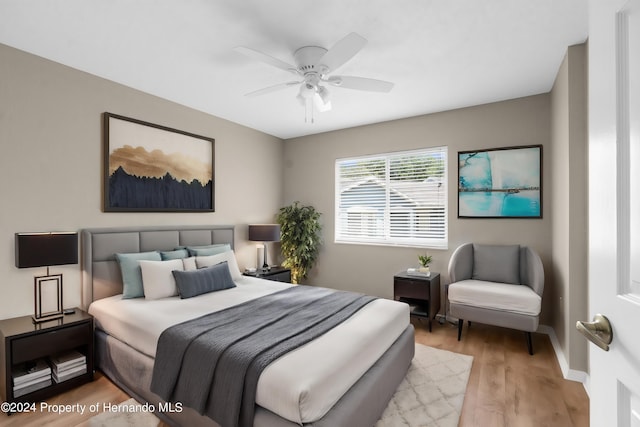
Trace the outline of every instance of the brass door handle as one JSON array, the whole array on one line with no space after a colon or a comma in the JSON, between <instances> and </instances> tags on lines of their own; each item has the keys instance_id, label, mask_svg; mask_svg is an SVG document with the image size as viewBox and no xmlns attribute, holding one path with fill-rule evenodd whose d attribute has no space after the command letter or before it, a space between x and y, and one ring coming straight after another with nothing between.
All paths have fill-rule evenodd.
<instances>
[{"instance_id":1,"label":"brass door handle","mask_svg":"<svg viewBox=\"0 0 640 427\"><path fill-rule=\"evenodd\" d=\"M612 341L613 337L613 331L609 320L604 316L600 314L596 314L594 317L592 322L577 321L576 326L577 330L588 339L599 347L606 351L609 351L609 345Z\"/></svg>"}]
</instances>

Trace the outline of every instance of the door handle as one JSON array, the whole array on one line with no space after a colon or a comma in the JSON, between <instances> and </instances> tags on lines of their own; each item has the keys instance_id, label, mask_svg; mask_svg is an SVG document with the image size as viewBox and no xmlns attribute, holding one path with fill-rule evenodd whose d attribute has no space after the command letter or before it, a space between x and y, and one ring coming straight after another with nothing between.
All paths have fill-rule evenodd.
<instances>
[{"instance_id":1,"label":"door handle","mask_svg":"<svg viewBox=\"0 0 640 427\"><path fill-rule=\"evenodd\" d=\"M576 329L590 341L605 351L609 351L609 345L612 341L613 337L613 331L610 322L604 315L596 314L594 317L592 322L577 321L576 325Z\"/></svg>"}]
</instances>

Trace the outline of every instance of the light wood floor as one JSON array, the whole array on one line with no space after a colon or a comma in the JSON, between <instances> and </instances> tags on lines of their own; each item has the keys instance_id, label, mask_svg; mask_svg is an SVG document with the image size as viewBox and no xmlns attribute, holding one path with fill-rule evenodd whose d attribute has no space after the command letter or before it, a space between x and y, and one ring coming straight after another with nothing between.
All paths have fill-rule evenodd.
<instances>
[{"instance_id":1,"label":"light wood floor","mask_svg":"<svg viewBox=\"0 0 640 427\"><path fill-rule=\"evenodd\" d=\"M459 427L512 427L541 426L584 427L589 425L589 401L582 384L563 379L550 342L546 335L534 334L534 357L527 354L525 333L473 323L470 330L465 326L461 343L457 341L456 327L448 323L441 325L434 322L432 334L421 321L415 321L416 333L416 342L442 349L474 356L473 363ZM99 372L93 382L51 399L46 403L72 405L78 403L86 405L107 402L117 404L130 398ZM82 415L76 412L62 416L52 413L38 413L0 414L0 426L39 427L43 425L55 427L69 427L82 423L95 414L86 412Z\"/></svg>"},{"instance_id":2,"label":"light wood floor","mask_svg":"<svg viewBox=\"0 0 640 427\"><path fill-rule=\"evenodd\" d=\"M582 384L564 379L548 336L541 334L533 334L534 356L528 354L524 332L473 323L469 329L465 322L461 341L457 342L457 326L447 323L443 325L434 324L432 333L418 322L413 322L416 329L416 342L442 349L474 356L473 363L459 425L461 427L524 427L528 426L573 427L589 427L589 400Z\"/></svg>"}]
</instances>

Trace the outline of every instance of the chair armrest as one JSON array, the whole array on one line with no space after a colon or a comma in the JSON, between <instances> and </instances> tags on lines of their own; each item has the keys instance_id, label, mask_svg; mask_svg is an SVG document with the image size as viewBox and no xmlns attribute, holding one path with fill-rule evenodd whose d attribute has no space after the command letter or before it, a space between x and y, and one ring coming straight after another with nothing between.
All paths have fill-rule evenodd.
<instances>
[{"instance_id":1,"label":"chair armrest","mask_svg":"<svg viewBox=\"0 0 640 427\"><path fill-rule=\"evenodd\" d=\"M470 279L472 277L473 267L473 243L467 243L458 247L451 256L448 267L448 271L451 284L458 281Z\"/></svg>"},{"instance_id":2,"label":"chair armrest","mask_svg":"<svg viewBox=\"0 0 640 427\"><path fill-rule=\"evenodd\" d=\"M526 266L525 277L522 278L526 280L524 283L534 290L533 291L540 296L542 296L544 288L544 270L542 262L536 251L529 247L524 247L525 260L521 259L521 264L524 262Z\"/></svg>"}]
</instances>

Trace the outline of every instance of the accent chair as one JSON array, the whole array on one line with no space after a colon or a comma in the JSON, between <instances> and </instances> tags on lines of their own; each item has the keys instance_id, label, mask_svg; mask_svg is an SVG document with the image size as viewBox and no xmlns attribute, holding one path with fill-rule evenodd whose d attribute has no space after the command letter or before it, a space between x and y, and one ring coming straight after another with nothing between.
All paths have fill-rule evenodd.
<instances>
[{"instance_id":1,"label":"accent chair","mask_svg":"<svg viewBox=\"0 0 640 427\"><path fill-rule=\"evenodd\" d=\"M529 354L533 355L533 349L531 333L537 330L544 286L544 272L541 260L537 253L529 247L516 245L490 245L467 243L457 248L451 256L448 268L451 283L448 288L448 299L450 306L450 314L458 320L458 342L461 338L464 320L468 320L468 325L474 322L525 331Z\"/></svg>"}]
</instances>

